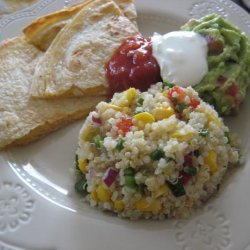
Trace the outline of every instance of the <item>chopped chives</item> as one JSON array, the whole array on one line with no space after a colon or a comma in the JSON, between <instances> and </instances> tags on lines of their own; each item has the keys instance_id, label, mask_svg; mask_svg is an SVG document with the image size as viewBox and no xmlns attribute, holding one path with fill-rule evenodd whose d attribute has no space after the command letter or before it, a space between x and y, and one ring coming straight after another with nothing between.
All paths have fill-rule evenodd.
<instances>
[{"instance_id":1,"label":"chopped chives","mask_svg":"<svg viewBox=\"0 0 250 250\"><path fill-rule=\"evenodd\" d=\"M130 188L134 188L133 189L138 187L138 186L135 180L134 176L126 175L125 178L125 185Z\"/></svg>"},{"instance_id":2,"label":"chopped chives","mask_svg":"<svg viewBox=\"0 0 250 250\"><path fill-rule=\"evenodd\" d=\"M199 131L199 135L206 138L207 137L209 136L209 131L206 129L202 129Z\"/></svg>"},{"instance_id":3,"label":"chopped chives","mask_svg":"<svg viewBox=\"0 0 250 250\"><path fill-rule=\"evenodd\" d=\"M191 176L195 176L197 174L197 170L196 167L190 166L185 166L187 167L183 167L185 168L183 169L185 173Z\"/></svg>"},{"instance_id":4,"label":"chopped chives","mask_svg":"<svg viewBox=\"0 0 250 250\"><path fill-rule=\"evenodd\" d=\"M164 82L162 85L163 88L168 87L166 88L171 88L175 86L175 84L167 82Z\"/></svg>"},{"instance_id":5,"label":"chopped chives","mask_svg":"<svg viewBox=\"0 0 250 250\"><path fill-rule=\"evenodd\" d=\"M124 170L124 172L125 186L126 186L133 189L138 188L138 186L135 180L134 174L135 176L135 170L132 168L130 167Z\"/></svg>"},{"instance_id":6,"label":"chopped chives","mask_svg":"<svg viewBox=\"0 0 250 250\"><path fill-rule=\"evenodd\" d=\"M80 180L77 181L75 185L75 190L80 193L84 195L87 195L88 194L87 187L87 181L85 175L82 175Z\"/></svg>"},{"instance_id":7,"label":"chopped chives","mask_svg":"<svg viewBox=\"0 0 250 250\"><path fill-rule=\"evenodd\" d=\"M153 161L160 160L160 159L165 157L165 154L163 150L159 148L157 149L150 154L150 157Z\"/></svg>"},{"instance_id":8,"label":"chopped chives","mask_svg":"<svg viewBox=\"0 0 250 250\"><path fill-rule=\"evenodd\" d=\"M201 154L199 150L196 150L193 152L195 157L199 157Z\"/></svg>"},{"instance_id":9,"label":"chopped chives","mask_svg":"<svg viewBox=\"0 0 250 250\"><path fill-rule=\"evenodd\" d=\"M174 183L168 182L167 183L172 193L175 197L179 197L185 195L186 193L183 185L181 181L179 179L178 182L173 184Z\"/></svg>"},{"instance_id":10,"label":"chopped chives","mask_svg":"<svg viewBox=\"0 0 250 250\"><path fill-rule=\"evenodd\" d=\"M228 139L228 142L230 142L230 136L229 132L225 131L227 132L224 132L224 136Z\"/></svg>"},{"instance_id":11,"label":"chopped chives","mask_svg":"<svg viewBox=\"0 0 250 250\"><path fill-rule=\"evenodd\" d=\"M141 105L142 105L144 101L144 99L142 98L140 98L136 101Z\"/></svg>"},{"instance_id":12,"label":"chopped chives","mask_svg":"<svg viewBox=\"0 0 250 250\"><path fill-rule=\"evenodd\" d=\"M75 156L75 166L77 170L80 170L79 165L79 163L78 158L79 160L78 155L77 153Z\"/></svg>"},{"instance_id":13,"label":"chopped chives","mask_svg":"<svg viewBox=\"0 0 250 250\"><path fill-rule=\"evenodd\" d=\"M187 106L183 103L180 103L176 105L176 110L180 112L182 112L186 107Z\"/></svg>"},{"instance_id":14,"label":"chopped chives","mask_svg":"<svg viewBox=\"0 0 250 250\"><path fill-rule=\"evenodd\" d=\"M120 151L124 148L124 144L123 146L124 140L121 138L119 138L117 144L116 145L116 149Z\"/></svg>"},{"instance_id":15,"label":"chopped chives","mask_svg":"<svg viewBox=\"0 0 250 250\"><path fill-rule=\"evenodd\" d=\"M127 168L124 170L124 175L134 175L135 174L135 170L131 167Z\"/></svg>"},{"instance_id":16,"label":"chopped chives","mask_svg":"<svg viewBox=\"0 0 250 250\"><path fill-rule=\"evenodd\" d=\"M94 142L97 148L101 148L103 144L103 140L102 136L98 135L94 137Z\"/></svg>"}]
</instances>

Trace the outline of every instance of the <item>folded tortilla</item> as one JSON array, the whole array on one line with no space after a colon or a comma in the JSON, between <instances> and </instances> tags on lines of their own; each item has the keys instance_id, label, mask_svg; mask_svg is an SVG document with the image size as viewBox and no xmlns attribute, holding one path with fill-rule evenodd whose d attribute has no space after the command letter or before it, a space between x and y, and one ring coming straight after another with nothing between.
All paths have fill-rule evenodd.
<instances>
[{"instance_id":1,"label":"folded tortilla","mask_svg":"<svg viewBox=\"0 0 250 250\"><path fill-rule=\"evenodd\" d=\"M35 72L31 88L31 93L33 97L44 98L59 98L70 97L106 95L108 91L108 84L105 75L105 65L122 42L128 37L138 35L138 29L128 18L124 16L121 10L115 2L108 0L95 0L86 7L81 10L58 34L37 66Z\"/></svg>"},{"instance_id":2,"label":"folded tortilla","mask_svg":"<svg viewBox=\"0 0 250 250\"><path fill-rule=\"evenodd\" d=\"M27 43L24 38L19 37L4 41L0 45L0 58L1 62L0 67L0 149L8 146L25 144L38 138L68 123L84 117L95 107L97 103L105 99L102 97L94 97L57 100L35 100L30 97L30 91L31 80L36 66L43 57L45 55L34 46Z\"/></svg>"},{"instance_id":3,"label":"folded tortilla","mask_svg":"<svg viewBox=\"0 0 250 250\"><path fill-rule=\"evenodd\" d=\"M76 5L60 10L44 16L38 18L22 30L25 36L25 37L29 43L31 43L43 51L47 50L50 45L56 36L63 27L72 20L73 17L81 10L94 1L95 0L85 0L85 1ZM135 6L133 0L114 0L118 5L126 17L127 17L136 25L136 21L137 15Z\"/></svg>"}]
</instances>

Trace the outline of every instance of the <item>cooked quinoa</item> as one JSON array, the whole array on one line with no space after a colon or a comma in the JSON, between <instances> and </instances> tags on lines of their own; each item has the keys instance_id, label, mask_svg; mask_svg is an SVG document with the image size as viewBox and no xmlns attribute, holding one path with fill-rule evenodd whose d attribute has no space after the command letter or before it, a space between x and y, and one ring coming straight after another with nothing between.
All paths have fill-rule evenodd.
<instances>
[{"instance_id":1,"label":"cooked quinoa","mask_svg":"<svg viewBox=\"0 0 250 250\"><path fill-rule=\"evenodd\" d=\"M76 167L78 174L76 189L84 195L91 206L115 212L120 216L132 219L145 218L159 219L188 217L193 209L203 204L217 189L229 167L239 163L239 151L229 134L229 130L218 116L213 107L202 101L191 87L183 88L170 84L158 83L145 92L131 88L124 92L115 94L110 103L102 102L98 104L95 111L91 112L84 123L79 136L79 147L77 151Z\"/></svg>"}]
</instances>

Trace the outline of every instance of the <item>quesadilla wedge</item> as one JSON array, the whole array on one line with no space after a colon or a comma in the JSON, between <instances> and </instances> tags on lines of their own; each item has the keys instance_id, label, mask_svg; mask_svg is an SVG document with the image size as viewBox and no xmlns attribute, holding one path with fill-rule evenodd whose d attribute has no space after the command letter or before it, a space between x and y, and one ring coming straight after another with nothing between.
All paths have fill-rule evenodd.
<instances>
[{"instance_id":1,"label":"quesadilla wedge","mask_svg":"<svg viewBox=\"0 0 250 250\"><path fill-rule=\"evenodd\" d=\"M95 0L86 0L83 2L69 7L52 13L38 18L22 30L25 36L25 37L29 43L31 43L41 50L46 51L56 36L59 32L66 24L70 22L75 15L89 4ZM125 16L129 18L131 22L133 22L136 26L136 21L137 15L135 6L133 0L114 0L118 5L121 9Z\"/></svg>"},{"instance_id":2,"label":"quesadilla wedge","mask_svg":"<svg viewBox=\"0 0 250 250\"><path fill-rule=\"evenodd\" d=\"M58 100L35 100L31 98L29 91L32 77L35 67L39 61L43 57L43 53L34 46L27 43L24 38L19 37L5 41L0 44L0 57L1 61L0 68L0 149L9 146L25 144L47 134L51 131L63 126L68 123L84 117L100 101L104 98L95 97Z\"/></svg>"},{"instance_id":3,"label":"quesadilla wedge","mask_svg":"<svg viewBox=\"0 0 250 250\"><path fill-rule=\"evenodd\" d=\"M128 37L134 36L138 34L138 29L128 18L124 16L117 4L109 0L96 0L89 4L87 8L83 8L60 32L54 40L37 66L35 72L31 88L31 93L33 97L44 98L52 98L106 95L108 91L108 84L105 75L105 64L124 40Z\"/></svg>"}]
</instances>

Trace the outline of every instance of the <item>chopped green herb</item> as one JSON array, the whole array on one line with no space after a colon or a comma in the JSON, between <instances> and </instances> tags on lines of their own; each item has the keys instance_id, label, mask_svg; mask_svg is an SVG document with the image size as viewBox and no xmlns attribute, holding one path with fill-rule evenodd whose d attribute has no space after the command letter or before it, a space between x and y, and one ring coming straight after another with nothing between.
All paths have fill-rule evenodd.
<instances>
[{"instance_id":1,"label":"chopped green herb","mask_svg":"<svg viewBox=\"0 0 250 250\"><path fill-rule=\"evenodd\" d=\"M84 195L87 195L88 194L87 187L87 181L85 175L82 175L80 180L77 181L75 185L75 190L80 193Z\"/></svg>"},{"instance_id":2,"label":"chopped green herb","mask_svg":"<svg viewBox=\"0 0 250 250\"><path fill-rule=\"evenodd\" d=\"M94 142L97 148L101 148L103 145L103 137L99 135L98 135L94 137Z\"/></svg>"},{"instance_id":3,"label":"chopped green herb","mask_svg":"<svg viewBox=\"0 0 250 250\"><path fill-rule=\"evenodd\" d=\"M131 175L129 176L133 175L132 176L135 174L135 170L131 167L128 168L124 170L124 175L126 176L127 175Z\"/></svg>"},{"instance_id":4,"label":"chopped green herb","mask_svg":"<svg viewBox=\"0 0 250 250\"><path fill-rule=\"evenodd\" d=\"M193 153L195 157L199 157L201 154L199 150L195 150Z\"/></svg>"},{"instance_id":5,"label":"chopped green herb","mask_svg":"<svg viewBox=\"0 0 250 250\"><path fill-rule=\"evenodd\" d=\"M138 186L135 180L134 174L135 176L135 170L131 167L130 167L124 170L125 186L126 186L130 188L134 189L138 188Z\"/></svg>"},{"instance_id":6,"label":"chopped green herb","mask_svg":"<svg viewBox=\"0 0 250 250\"><path fill-rule=\"evenodd\" d=\"M160 159L165 157L165 154L163 150L159 148L160 149L157 149L150 154L150 157L153 161L160 160Z\"/></svg>"},{"instance_id":7,"label":"chopped green herb","mask_svg":"<svg viewBox=\"0 0 250 250\"><path fill-rule=\"evenodd\" d=\"M245 160L243 155L241 151L239 149L237 150L238 152L238 159L237 164L242 164Z\"/></svg>"},{"instance_id":8,"label":"chopped green herb","mask_svg":"<svg viewBox=\"0 0 250 250\"><path fill-rule=\"evenodd\" d=\"M124 148L124 144L123 146L124 140L121 138L119 138L117 144L116 145L116 149L120 151Z\"/></svg>"},{"instance_id":9,"label":"chopped green herb","mask_svg":"<svg viewBox=\"0 0 250 250\"><path fill-rule=\"evenodd\" d=\"M162 85L163 88L168 87L166 88L171 88L175 86L175 84L166 82L165 81Z\"/></svg>"},{"instance_id":10,"label":"chopped green herb","mask_svg":"<svg viewBox=\"0 0 250 250\"><path fill-rule=\"evenodd\" d=\"M181 181L182 180L178 180L178 182L174 184L169 182L167 182L168 185L172 193L175 197L179 197L185 195L186 193L183 185Z\"/></svg>"},{"instance_id":11,"label":"chopped green herb","mask_svg":"<svg viewBox=\"0 0 250 250\"><path fill-rule=\"evenodd\" d=\"M228 144L230 141L230 136L229 132L225 131L227 132L224 132L224 136L228 139Z\"/></svg>"},{"instance_id":12,"label":"chopped green herb","mask_svg":"<svg viewBox=\"0 0 250 250\"><path fill-rule=\"evenodd\" d=\"M174 161L175 160L171 157L165 157L166 162Z\"/></svg>"},{"instance_id":13,"label":"chopped green herb","mask_svg":"<svg viewBox=\"0 0 250 250\"><path fill-rule=\"evenodd\" d=\"M137 101L137 104L138 102L141 106L143 104L144 100L143 98L139 98Z\"/></svg>"},{"instance_id":14,"label":"chopped green herb","mask_svg":"<svg viewBox=\"0 0 250 250\"><path fill-rule=\"evenodd\" d=\"M199 131L199 135L205 138L209 136L209 131L206 129L202 129Z\"/></svg>"},{"instance_id":15,"label":"chopped green herb","mask_svg":"<svg viewBox=\"0 0 250 250\"><path fill-rule=\"evenodd\" d=\"M138 187L138 186L135 180L135 177L130 175L125 175L125 185L130 188L133 188L134 189Z\"/></svg>"},{"instance_id":16,"label":"chopped green herb","mask_svg":"<svg viewBox=\"0 0 250 250\"><path fill-rule=\"evenodd\" d=\"M75 168L80 171L79 164L78 158L79 160L78 154L76 154L75 157Z\"/></svg>"},{"instance_id":17,"label":"chopped green herb","mask_svg":"<svg viewBox=\"0 0 250 250\"><path fill-rule=\"evenodd\" d=\"M176 109L178 112L182 112L186 107L187 106L183 103L180 103L176 105Z\"/></svg>"},{"instance_id":18,"label":"chopped green herb","mask_svg":"<svg viewBox=\"0 0 250 250\"><path fill-rule=\"evenodd\" d=\"M187 167L183 167L185 168L183 169L185 173L191 176L195 176L197 174L197 170L196 167L190 166L185 166Z\"/></svg>"}]
</instances>

